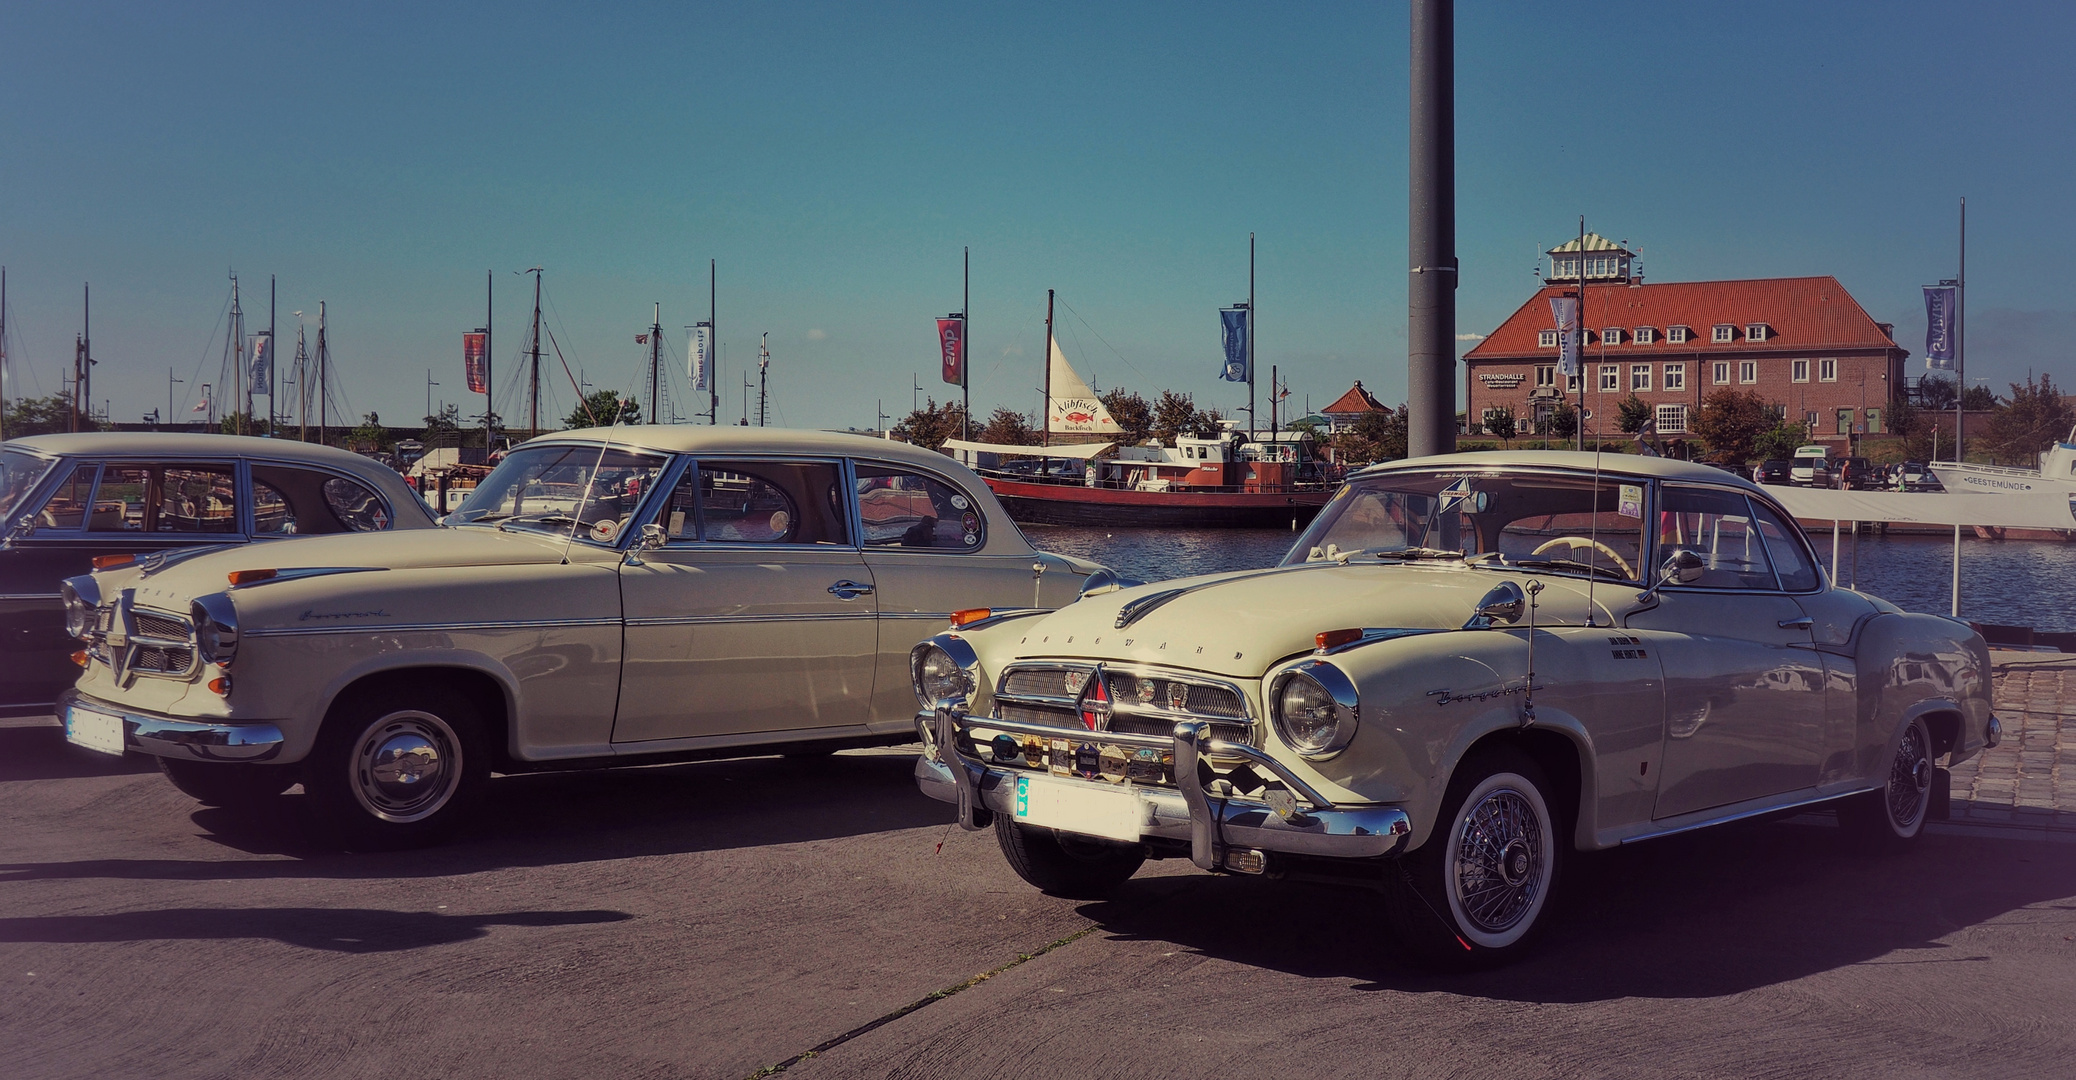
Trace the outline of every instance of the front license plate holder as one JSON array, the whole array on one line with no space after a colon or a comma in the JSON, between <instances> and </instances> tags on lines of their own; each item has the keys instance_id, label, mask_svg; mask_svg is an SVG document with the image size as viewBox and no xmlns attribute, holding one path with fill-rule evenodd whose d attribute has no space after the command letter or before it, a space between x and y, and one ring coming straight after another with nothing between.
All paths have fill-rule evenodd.
<instances>
[{"instance_id":1,"label":"front license plate holder","mask_svg":"<svg viewBox=\"0 0 2076 1080\"><path fill-rule=\"evenodd\" d=\"M125 751L125 731L123 719L119 716L73 705L68 707L65 721L66 739L72 743L94 751L119 756Z\"/></svg>"},{"instance_id":2,"label":"front license plate holder","mask_svg":"<svg viewBox=\"0 0 2076 1080\"><path fill-rule=\"evenodd\" d=\"M1129 787L1098 786L1092 783L1054 780L1046 777L1026 774L1016 776L1014 819L1021 823L1125 842L1139 842L1145 815L1143 799Z\"/></svg>"}]
</instances>

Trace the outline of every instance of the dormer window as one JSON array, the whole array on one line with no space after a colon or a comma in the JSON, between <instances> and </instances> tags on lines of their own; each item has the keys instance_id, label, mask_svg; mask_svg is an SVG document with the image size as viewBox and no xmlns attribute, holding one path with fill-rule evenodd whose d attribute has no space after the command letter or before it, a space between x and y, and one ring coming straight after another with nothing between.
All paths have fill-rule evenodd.
<instances>
[{"instance_id":1,"label":"dormer window","mask_svg":"<svg viewBox=\"0 0 2076 1080\"><path fill-rule=\"evenodd\" d=\"M1746 331L1746 337L1753 341L1762 341L1767 340L1769 333L1768 324L1762 323L1747 324Z\"/></svg>"},{"instance_id":2,"label":"dormer window","mask_svg":"<svg viewBox=\"0 0 2076 1080\"><path fill-rule=\"evenodd\" d=\"M1673 325L1666 328L1667 342L1674 344L1685 344L1689 339L1690 328L1684 325Z\"/></svg>"},{"instance_id":3,"label":"dormer window","mask_svg":"<svg viewBox=\"0 0 2076 1080\"><path fill-rule=\"evenodd\" d=\"M1712 343L1729 343L1735 340L1735 327L1731 324L1715 324L1713 328Z\"/></svg>"},{"instance_id":4,"label":"dormer window","mask_svg":"<svg viewBox=\"0 0 2076 1080\"><path fill-rule=\"evenodd\" d=\"M1539 332L1539 347L1546 348L1553 348L1559 346L1558 331L1554 329L1546 329Z\"/></svg>"},{"instance_id":5,"label":"dormer window","mask_svg":"<svg viewBox=\"0 0 2076 1080\"><path fill-rule=\"evenodd\" d=\"M1655 336L1654 327L1638 327L1633 330L1633 338L1635 343L1641 345L1652 344Z\"/></svg>"},{"instance_id":6,"label":"dormer window","mask_svg":"<svg viewBox=\"0 0 2076 1080\"><path fill-rule=\"evenodd\" d=\"M1621 344L1623 337L1623 330L1620 328L1611 328L1605 328L1602 332L1603 341L1607 344Z\"/></svg>"}]
</instances>

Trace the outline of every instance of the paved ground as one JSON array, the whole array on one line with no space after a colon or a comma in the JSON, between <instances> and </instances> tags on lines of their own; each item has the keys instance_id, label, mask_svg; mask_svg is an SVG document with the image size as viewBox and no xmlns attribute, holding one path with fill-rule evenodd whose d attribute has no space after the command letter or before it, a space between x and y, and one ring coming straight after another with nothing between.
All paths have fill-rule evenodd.
<instances>
[{"instance_id":1,"label":"paved ground","mask_svg":"<svg viewBox=\"0 0 2076 1080\"><path fill-rule=\"evenodd\" d=\"M1961 822L2076 831L2076 656L1998 651L1991 654L1997 672L1994 706L2006 729L2002 744L1953 770L1954 819Z\"/></svg>"},{"instance_id":2,"label":"paved ground","mask_svg":"<svg viewBox=\"0 0 2076 1080\"><path fill-rule=\"evenodd\" d=\"M1824 817L1716 831L1578 859L1548 946L1522 965L1492 974L1436 979L1401 965L1364 893L1199 874L1185 864L1153 864L1107 903L1053 900L1016 881L986 835L949 828L948 810L913 793L905 752L851 753L804 766L771 758L495 781L485 821L454 845L429 852L344 857L305 845L294 795L259 822L195 807L137 759L111 760L69 747L49 728L0 728L0 1073L10 1077L746 1077L785 1063L787 1077L1178 1075L1421 1076L2052 1076L2076 1070L2076 838L2057 830L1950 824L1900 858L1855 856Z\"/></svg>"}]
</instances>

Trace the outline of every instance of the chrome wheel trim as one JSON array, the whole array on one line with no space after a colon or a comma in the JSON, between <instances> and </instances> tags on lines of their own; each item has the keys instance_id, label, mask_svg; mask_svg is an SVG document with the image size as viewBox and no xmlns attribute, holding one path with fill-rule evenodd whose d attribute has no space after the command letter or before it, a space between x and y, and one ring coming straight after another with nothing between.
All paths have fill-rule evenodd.
<instances>
[{"instance_id":1,"label":"chrome wheel trim","mask_svg":"<svg viewBox=\"0 0 2076 1080\"><path fill-rule=\"evenodd\" d=\"M1489 948L1504 948L1522 939L1533 926L1547 898L1555 867L1550 816L1539 791L1518 774L1502 773L1486 778L1466 797L1451 828L1444 866L1444 889L1458 933L1471 942Z\"/></svg>"},{"instance_id":2,"label":"chrome wheel trim","mask_svg":"<svg viewBox=\"0 0 2076 1080\"><path fill-rule=\"evenodd\" d=\"M419 710L400 710L381 717L364 730L348 761L350 786L359 805L377 820L406 825L431 817L451 801L463 773L461 742L452 728L441 717Z\"/></svg>"},{"instance_id":3,"label":"chrome wheel trim","mask_svg":"<svg viewBox=\"0 0 2076 1080\"><path fill-rule=\"evenodd\" d=\"M1915 720L1903 732L1893 759L1884 794L1884 804L1891 828L1900 836L1912 836L1922 826L1929 804L1933 770L1928 739L1923 723Z\"/></svg>"}]
</instances>

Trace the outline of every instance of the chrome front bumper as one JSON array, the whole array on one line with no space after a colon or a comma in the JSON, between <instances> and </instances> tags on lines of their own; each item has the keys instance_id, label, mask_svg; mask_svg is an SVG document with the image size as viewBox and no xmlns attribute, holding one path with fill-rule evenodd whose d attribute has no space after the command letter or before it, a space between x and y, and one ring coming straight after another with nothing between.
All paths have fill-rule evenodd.
<instances>
[{"instance_id":1,"label":"chrome front bumper","mask_svg":"<svg viewBox=\"0 0 2076 1080\"><path fill-rule=\"evenodd\" d=\"M1228 855L1251 850L1343 858L1371 858L1398 854L1411 831L1405 811L1388 806L1337 807L1277 760L1254 748L1209 738L1206 723L1178 723L1172 738L1119 732L1100 733L1100 742L1172 751L1177 788L1136 787L1147 813L1140 835L1190 842L1192 862L1204 870L1229 867ZM958 737L962 724L993 731L1053 738L1074 733L1056 727L965 715L942 709L916 716L926 749L914 770L919 788L928 796L958 807L958 823L968 831L985 827L976 811L1013 814L1016 770L995 768L959 750ZM1307 805L1286 815L1257 799L1216 797L1203 789L1196 763L1204 754L1243 759L1258 770L1270 772ZM1108 782L1074 781L1113 790Z\"/></svg>"},{"instance_id":2,"label":"chrome front bumper","mask_svg":"<svg viewBox=\"0 0 2076 1080\"><path fill-rule=\"evenodd\" d=\"M271 760L281 752L285 739L279 728L271 723L237 724L189 720L139 713L69 690L59 697L56 710L61 719L74 703L95 711L120 716L125 728L125 747L156 756L215 762L254 762Z\"/></svg>"}]
</instances>

